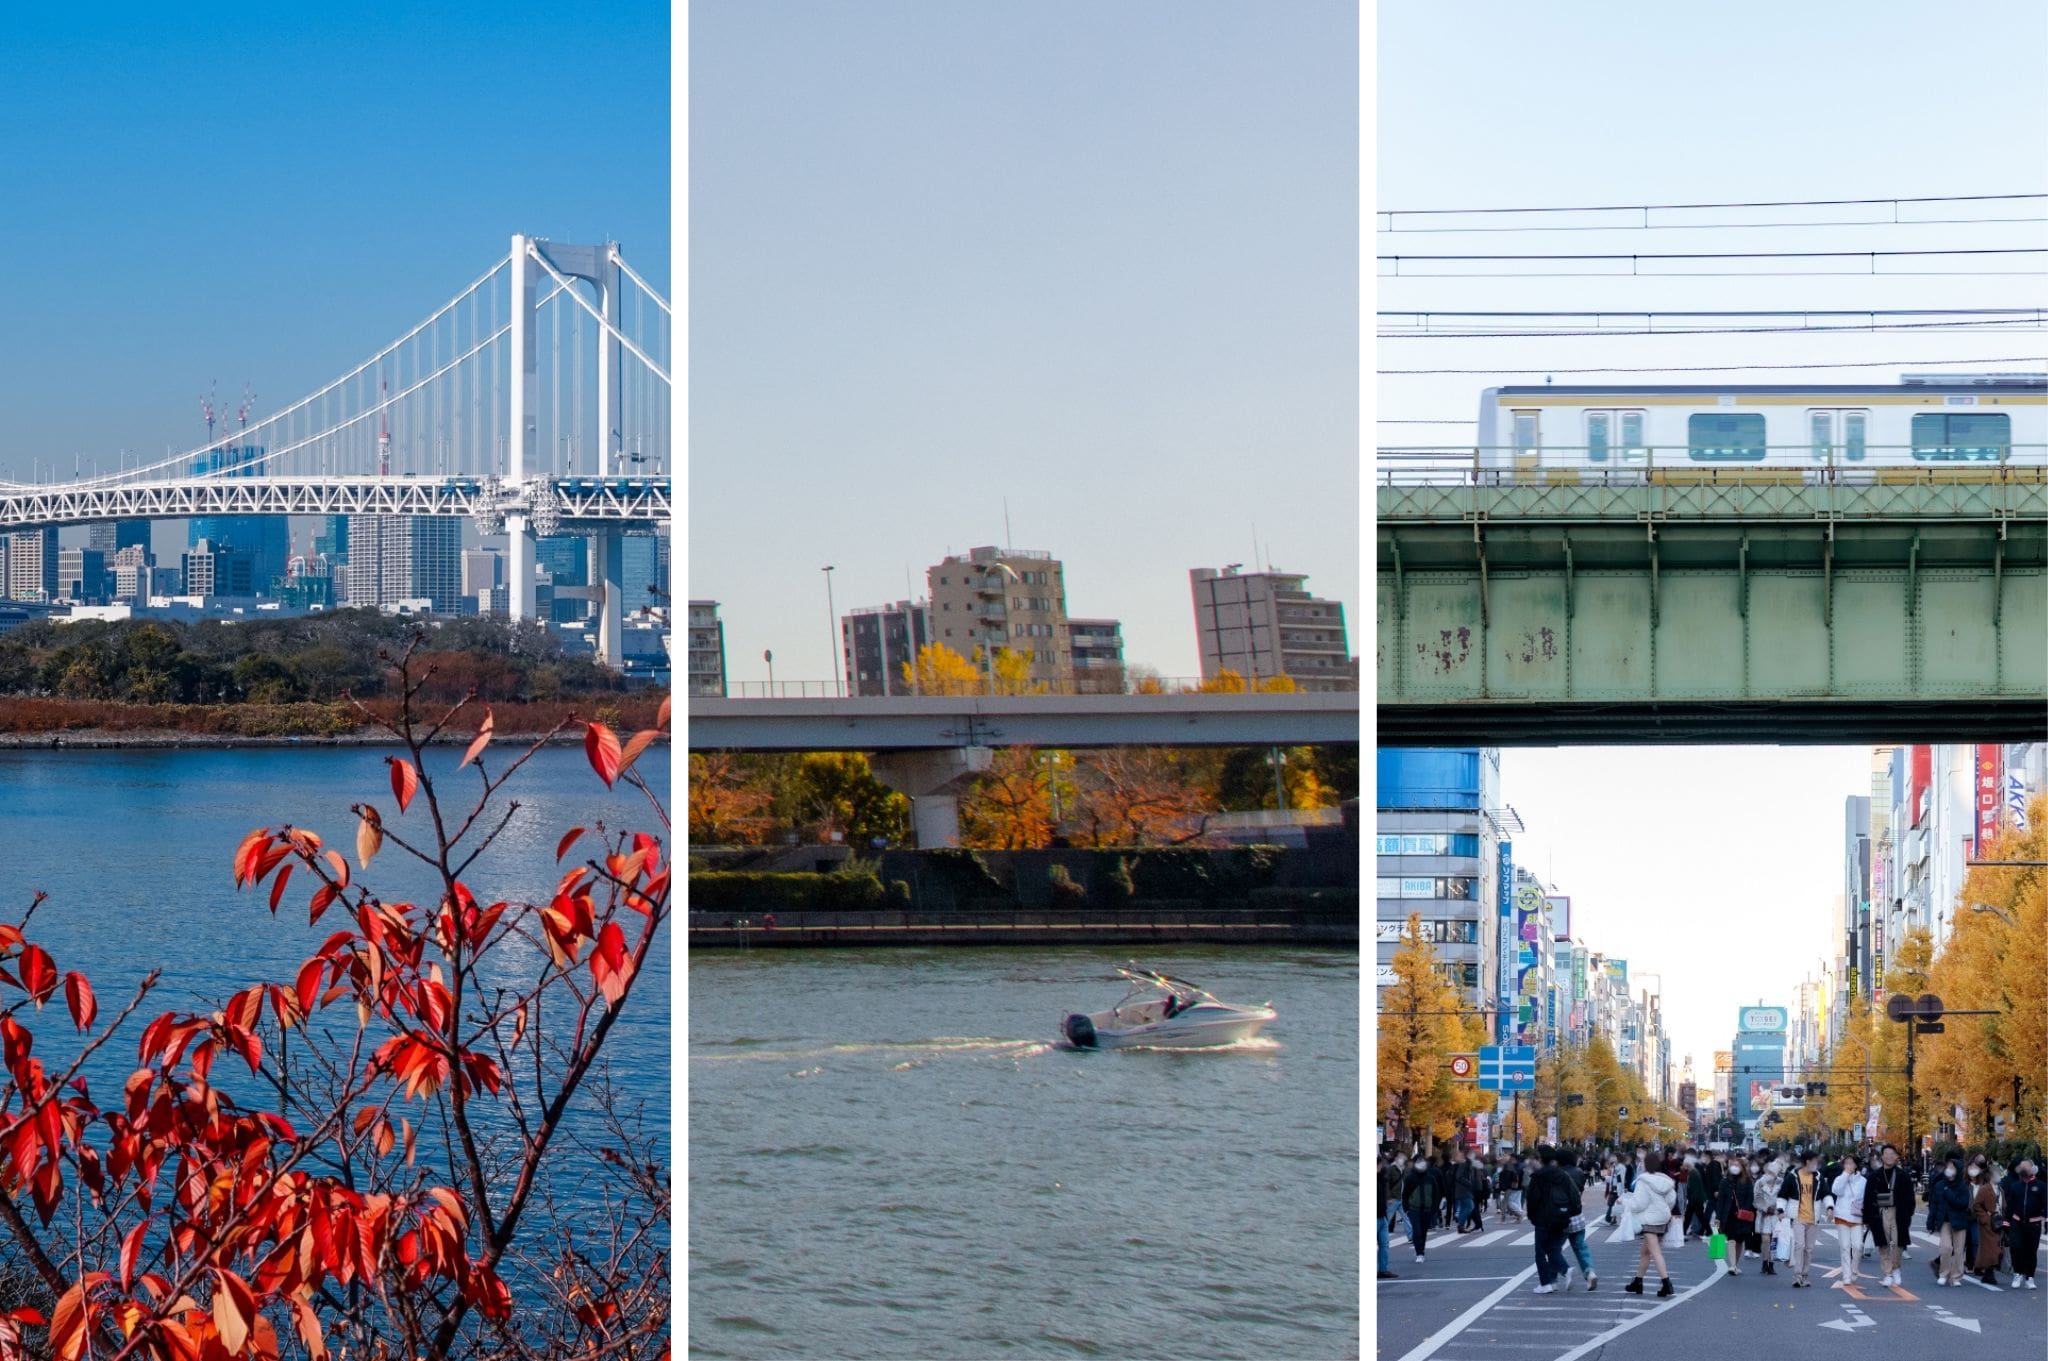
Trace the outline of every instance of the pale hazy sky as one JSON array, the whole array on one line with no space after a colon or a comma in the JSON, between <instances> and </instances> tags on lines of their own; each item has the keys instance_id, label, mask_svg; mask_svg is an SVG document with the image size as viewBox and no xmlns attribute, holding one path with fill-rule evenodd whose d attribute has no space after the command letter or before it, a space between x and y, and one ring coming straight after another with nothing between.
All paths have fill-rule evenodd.
<instances>
[{"instance_id":1,"label":"pale hazy sky","mask_svg":"<svg viewBox=\"0 0 2048 1361\"><path fill-rule=\"evenodd\" d=\"M1660 973L1674 1065L1690 1052L1701 1072L1710 1073L1712 1051L1730 1047L1740 1005L1796 1005L1796 984L1819 971L1836 950L1836 899L1843 889L1844 800L1869 793L1871 747L1664 747L1504 749L1501 760L1501 799L1519 814L1527 830L1514 835L1514 860L1572 899L1572 938L1593 950L1629 960L1631 983L1640 993L1644 973Z\"/></svg>"},{"instance_id":2,"label":"pale hazy sky","mask_svg":"<svg viewBox=\"0 0 2048 1361\"><path fill-rule=\"evenodd\" d=\"M770 647L778 680L830 678L834 646L820 567L832 563L839 610L923 594L923 570L949 552L1003 542L1006 495L1014 543L1064 558L1070 613L1124 620L1127 657L1177 676L1199 669L1188 568L1252 561L1254 526L1276 567L1310 574L1309 588L1342 600L1355 637L1359 621L1358 7L1354 0L973 3L696 0L691 13L691 370L690 595L722 601L732 678L760 682Z\"/></svg>"}]
</instances>

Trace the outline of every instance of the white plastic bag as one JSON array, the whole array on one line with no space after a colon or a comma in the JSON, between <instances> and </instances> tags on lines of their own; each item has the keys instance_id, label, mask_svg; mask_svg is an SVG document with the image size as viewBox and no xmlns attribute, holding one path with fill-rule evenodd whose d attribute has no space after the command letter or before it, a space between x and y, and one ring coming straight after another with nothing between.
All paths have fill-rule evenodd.
<instances>
[{"instance_id":1,"label":"white plastic bag","mask_svg":"<svg viewBox=\"0 0 2048 1361\"><path fill-rule=\"evenodd\" d=\"M1634 1238L1638 1232L1639 1224L1634 1211L1623 1203L1620 1210L1619 1219L1619 1238Z\"/></svg>"},{"instance_id":2,"label":"white plastic bag","mask_svg":"<svg viewBox=\"0 0 2048 1361\"><path fill-rule=\"evenodd\" d=\"M1674 1213L1664 1230L1663 1241L1664 1250L1668 1253L1677 1251L1683 1248L1685 1241L1684 1223L1682 1218Z\"/></svg>"},{"instance_id":3,"label":"white plastic bag","mask_svg":"<svg viewBox=\"0 0 2048 1361\"><path fill-rule=\"evenodd\" d=\"M1791 1245L1792 1233L1787 1217L1781 1214L1777 1218L1777 1226L1774 1233L1774 1244L1773 1255L1778 1262L1787 1263L1791 1261Z\"/></svg>"}]
</instances>

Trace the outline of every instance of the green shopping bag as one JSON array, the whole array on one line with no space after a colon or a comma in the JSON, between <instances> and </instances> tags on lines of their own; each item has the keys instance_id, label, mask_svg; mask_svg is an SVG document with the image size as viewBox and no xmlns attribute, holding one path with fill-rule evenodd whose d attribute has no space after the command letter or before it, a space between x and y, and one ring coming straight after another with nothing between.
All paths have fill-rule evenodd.
<instances>
[{"instance_id":1,"label":"green shopping bag","mask_svg":"<svg viewBox=\"0 0 2048 1361\"><path fill-rule=\"evenodd\" d=\"M1708 1240L1708 1256L1710 1260L1725 1260L1727 1253L1727 1239L1724 1234L1716 1232Z\"/></svg>"}]
</instances>

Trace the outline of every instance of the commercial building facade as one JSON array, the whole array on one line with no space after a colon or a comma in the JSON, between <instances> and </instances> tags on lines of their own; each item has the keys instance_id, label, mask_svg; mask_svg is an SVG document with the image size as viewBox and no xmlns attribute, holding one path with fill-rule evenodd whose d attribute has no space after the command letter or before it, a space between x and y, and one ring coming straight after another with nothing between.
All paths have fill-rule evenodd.
<instances>
[{"instance_id":1,"label":"commercial building facade","mask_svg":"<svg viewBox=\"0 0 2048 1361\"><path fill-rule=\"evenodd\" d=\"M927 572L931 640L973 660L980 649L990 653L1000 648L1029 656L1028 679L1062 692L1071 686L1073 664L1062 563L1048 552L984 546L945 559Z\"/></svg>"},{"instance_id":2,"label":"commercial building facade","mask_svg":"<svg viewBox=\"0 0 2048 1361\"><path fill-rule=\"evenodd\" d=\"M406 516L362 515L351 518L349 552L345 578L345 601L351 606L378 608L426 599L435 613L455 615L462 614L461 519L453 516Z\"/></svg>"},{"instance_id":3,"label":"commercial building facade","mask_svg":"<svg viewBox=\"0 0 2048 1361\"><path fill-rule=\"evenodd\" d=\"M691 697L723 697L728 693L723 625L718 615L719 603L713 600L692 600L687 603L687 694Z\"/></svg>"},{"instance_id":4,"label":"commercial building facade","mask_svg":"<svg viewBox=\"0 0 2048 1361\"><path fill-rule=\"evenodd\" d=\"M1375 984L1379 995L1398 981L1392 963L1410 914L1418 914L1447 978L1457 990L1461 1004L1487 1015L1489 1034L1495 1031L1504 988L1500 987L1503 940L1496 905L1501 832L1494 810L1499 808L1499 757L1494 749L1385 748L1377 752Z\"/></svg>"},{"instance_id":5,"label":"commercial building facade","mask_svg":"<svg viewBox=\"0 0 2048 1361\"><path fill-rule=\"evenodd\" d=\"M849 694L856 696L884 696L913 694L915 687L905 668L914 665L918 652L929 643L929 605L921 601L900 600L892 604L854 609L840 620L844 672Z\"/></svg>"}]
</instances>

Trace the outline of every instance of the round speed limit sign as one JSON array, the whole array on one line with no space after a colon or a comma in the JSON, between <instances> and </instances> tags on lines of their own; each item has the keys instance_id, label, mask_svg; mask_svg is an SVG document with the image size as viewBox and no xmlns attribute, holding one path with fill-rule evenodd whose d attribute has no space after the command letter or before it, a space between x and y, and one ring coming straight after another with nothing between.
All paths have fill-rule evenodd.
<instances>
[{"instance_id":1,"label":"round speed limit sign","mask_svg":"<svg viewBox=\"0 0 2048 1361\"><path fill-rule=\"evenodd\" d=\"M1460 1078L1471 1077L1476 1067L1474 1060L1470 1055L1453 1055L1450 1060L1450 1071L1453 1077Z\"/></svg>"}]
</instances>

